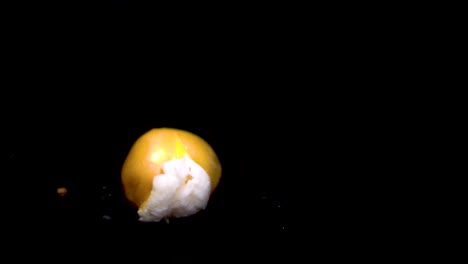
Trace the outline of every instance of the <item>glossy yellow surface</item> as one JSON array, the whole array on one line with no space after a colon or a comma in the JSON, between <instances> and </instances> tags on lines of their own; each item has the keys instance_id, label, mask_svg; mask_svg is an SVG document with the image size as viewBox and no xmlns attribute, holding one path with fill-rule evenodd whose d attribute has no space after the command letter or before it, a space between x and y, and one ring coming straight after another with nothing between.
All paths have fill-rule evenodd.
<instances>
[{"instance_id":1,"label":"glossy yellow surface","mask_svg":"<svg viewBox=\"0 0 468 264\"><path fill-rule=\"evenodd\" d=\"M162 164L167 161L182 158L185 154L201 166L209 175L211 183L211 192L215 189L221 177L221 166L218 158L215 152L207 142L198 136L190 132L171 128L157 128L149 131L138 138L132 147L123 165L121 176L126 197L137 206L140 207L148 198L151 192L152 188L153 177L162 173Z\"/></svg>"}]
</instances>

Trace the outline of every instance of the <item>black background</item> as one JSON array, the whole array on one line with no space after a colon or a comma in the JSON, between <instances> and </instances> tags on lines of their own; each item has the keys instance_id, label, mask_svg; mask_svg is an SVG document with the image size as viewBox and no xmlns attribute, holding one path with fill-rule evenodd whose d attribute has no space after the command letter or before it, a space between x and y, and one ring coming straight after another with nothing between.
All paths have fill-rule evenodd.
<instances>
[{"instance_id":1,"label":"black background","mask_svg":"<svg viewBox=\"0 0 468 264\"><path fill-rule=\"evenodd\" d=\"M119 234L128 230L146 237L151 234L168 238L167 233L200 232L229 239L238 234L246 235L242 241L260 244L269 241L283 245L291 242L284 236L294 231L310 231L314 244L343 243L350 245L364 233L378 236L386 227L379 222L392 217L379 200L392 181L382 176L390 173L392 166L378 152L399 142L385 133L403 133L385 121L393 107L387 107L389 93L376 88L391 85L394 77L383 74L388 70L379 66L379 61L387 61L386 49L379 46L373 33L383 29L371 19L358 19L343 6L326 9L314 6L313 10L269 5L249 6L216 6L217 12L212 11L213 6L144 6L137 2L114 1L85 3L38 3L11 8L12 12L5 20L4 62L3 76L6 89L2 90L3 144L6 178L14 182L3 186L5 220L29 238L32 231L56 232L63 234L92 231L98 241L111 240L100 232ZM130 207L123 196L120 184L120 169L133 142L145 132L156 127L173 127L188 130L204 138L218 154L223 168L222 178L205 211L191 217L175 219L169 223L138 223L135 208ZM55 192L60 186L68 189L67 197L59 198Z\"/></svg>"},{"instance_id":2,"label":"black background","mask_svg":"<svg viewBox=\"0 0 468 264\"><path fill-rule=\"evenodd\" d=\"M190 19L182 22L176 17L169 18L159 11L152 17L136 4L121 1L97 5L96 9L86 4L61 6L66 10L88 10L91 14L87 17L79 12L54 12L42 7L38 13L34 5L22 8L31 19L11 19L8 29L11 36L5 53L8 60L4 74L10 87L3 97L5 133L3 144L6 177L13 181L15 187L4 190L10 225L20 227L18 231L55 232L68 234L82 230L141 230L145 233L200 231L216 234L285 234L289 230L288 173L287 163L298 148L294 140L304 134L296 123L296 114L292 118L285 113L299 106L292 101L288 87L294 86L294 74L288 53L280 50L279 37L262 24L241 26L227 18L221 26L214 20L193 24ZM120 183L120 171L124 160L134 141L145 132L156 127L171 127L188 130L204 138L216 151L223 167L222 180L212 196L207 209L191 217L174 219L169 223L139 223L135 209L130 206L123 195ZM56 192L58 187L67 187L67 197L60 198ZM154 24L145 24L154 19Z\"/></svg>"}]
</instances>

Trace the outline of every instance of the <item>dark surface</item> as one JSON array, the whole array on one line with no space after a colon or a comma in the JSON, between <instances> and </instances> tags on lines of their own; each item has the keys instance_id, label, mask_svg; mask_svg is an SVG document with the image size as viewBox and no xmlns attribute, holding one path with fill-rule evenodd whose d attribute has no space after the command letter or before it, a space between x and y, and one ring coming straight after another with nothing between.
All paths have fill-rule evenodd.
<instances>
[{"instance_id":1,"label":"dark surface","mask_svg":"<svg viewBox=\"0 0 468 264\"><path fill-rule=\"evenodd\" d=\"M154 250L179 250L174 246L184 242L188 244L184 252L191 255L200 254L207 247L215 253L243 251L262 255L274 248L282 248L290 239L282 239L290 232L291 218L285 180L271 158L269 140L260 137L263 132L247 129L243 126L233 126L234 118L225 119L221 117L212 123L203 118L190 120L180 116L168 115L149 118L153 115L144 115L134 119L108 114L109 121L82 113L66 121L51 116L47 118L49 126L36 127L31 119L23 119L28 125L15 127L7 138L7 156L3 156L8 172L4 174L16 183L4 193L4 211L7 215L5 227L12 230L9 237L10 245L22 248L34 248L38 245L43 245L55 251L49 254L43 251L39 256L72 256L78 258L89 253L91 248L95 248L97 255L110 259L136 255ZM151 128L164 126L185 129L196 133L209 142L219 156L223 169L221 182L210 198L207 209L187 218L172 219L169 223L142 223L137 220L136 208L131 207L124 197L120 183L120 172L124 159L135 139ZM69 193L61 199L56 192L58 187L66 187ZM211 253L199 257L211 257ZM169 253L160 257L170 257Z\"/></svg>"},{"instance_id":2,"label":"dark surface","mask_svg":"<svg viewBox=\"0 0 468 264\"><path fill-rule=\"evenodd\" d=\"M34 222L53 223L71 228L75 225L138 225L135 209L129 206L124 197L120 183L120 170L124 160L133 142L141 135L152 128L161 127L174 127L191 131L203 137L217 152L223 167L223 175L219 186L213 194L207 209L196 216L172 221L169 225L177 225L197 227L202 226L224 230L248 228L273 232L281 232L287 228L286 215L287 202L275 170L261 157L266 143L255 130L251 131L249 127L238 127L235 120L218 113L218 116L209 116L211 111L198 115L199 119L158 111L147 113L131 112L136 115L127 117L110 111L105 115L101 112L71 114L67 111L61 111L56 114L49 114L37 123L38 113L30 114L17 125L10 126L5 157L9 175L20 182L19 198L26 208L18 208L18 220L29 222L30 217L34 218ZM68 191L67 195L61 199L55 191L60 187L66 187ZM156 225L167 225L165 222Z\"/></svg>"}]
</instances>

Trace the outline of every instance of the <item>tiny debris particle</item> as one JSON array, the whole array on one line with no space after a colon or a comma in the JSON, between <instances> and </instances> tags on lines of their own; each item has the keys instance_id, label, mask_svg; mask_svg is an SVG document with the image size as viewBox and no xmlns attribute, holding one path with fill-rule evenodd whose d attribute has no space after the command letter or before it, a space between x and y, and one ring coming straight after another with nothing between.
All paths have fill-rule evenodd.
<instances>
[{"instance_id":1,"label":"tiny debris particle","mask_svg":"<svg viewBox=\"0 0 468 264\"><path fill-rule=\"evenodd\" d=\"M113 219L111 217L107 215L103 215L102 218L102 219L107 221Z\"/></svg>"},{"instance_id":2,"label":"tiny debris particle","mask_svg":"<svg viewBox=\"0 0 468 264\"><path fill-rule=\"evenodd\" d=\"M192 181L193 177L192 175L188 175L185 179L184 184L187 184L191 179Z\"/></svg>"},{"instance_id":3,"label":"tiny debris particle","mask_svg":"<svg viewBox=\"0 0 468 264\"><path fill-rule=\"evenodd\" d=\"M64 187L59 187L61 188L57 188L57 193L59 197L65 197L67 193L67 189Z\"/></svg>"}]
</instances>

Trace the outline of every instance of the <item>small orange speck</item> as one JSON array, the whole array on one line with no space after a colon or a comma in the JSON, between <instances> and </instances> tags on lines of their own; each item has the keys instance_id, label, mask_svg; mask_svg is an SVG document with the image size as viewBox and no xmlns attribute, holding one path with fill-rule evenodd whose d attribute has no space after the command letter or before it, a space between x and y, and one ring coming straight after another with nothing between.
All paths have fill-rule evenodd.
<instances>
[{"instance_id":1,"label":"small orange speck","mask_svg":"<svg viewBox=\"0 0 468 264\"><path fill-rule=\"evenodd\" d=\"M57 189L57 194L61 197L62 197L66 196L67 192L67 189L65 187L61 187Z\"/></svg>"}]
</instances>

